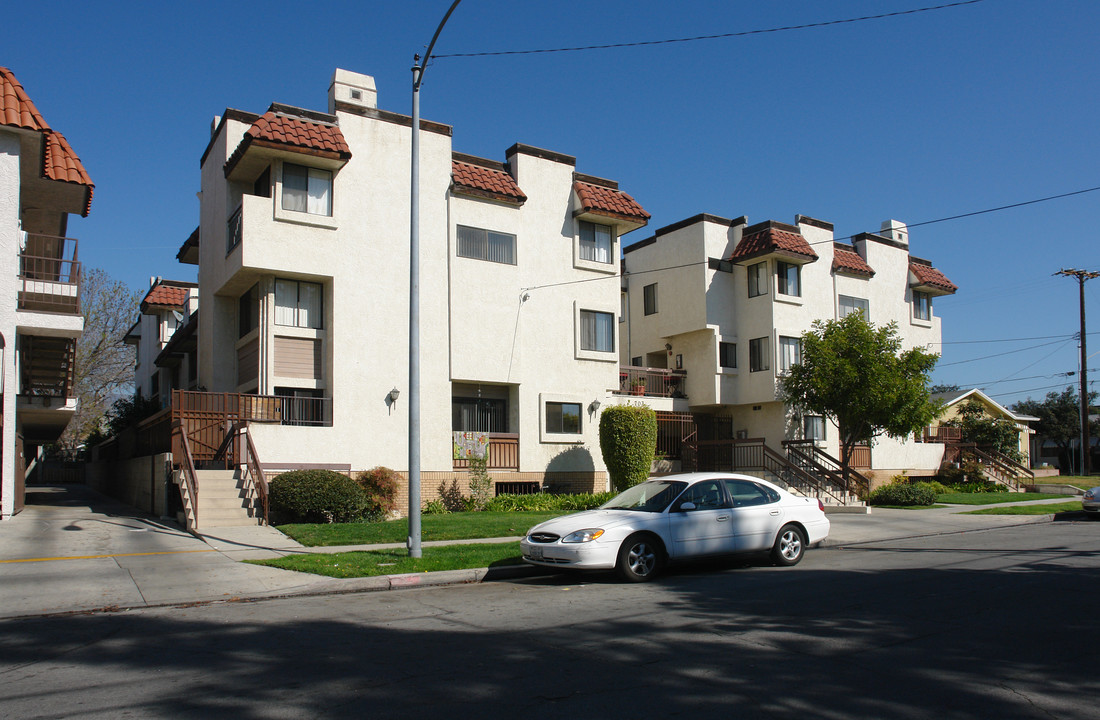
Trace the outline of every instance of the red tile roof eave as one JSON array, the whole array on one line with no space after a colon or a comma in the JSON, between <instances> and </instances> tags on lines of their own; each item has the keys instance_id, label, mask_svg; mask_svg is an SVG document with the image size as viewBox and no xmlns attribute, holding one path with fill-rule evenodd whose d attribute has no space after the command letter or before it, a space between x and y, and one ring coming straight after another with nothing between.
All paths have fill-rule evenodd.
<instances>
[{"instance_id":1,"label":"red tile roof eave","mask_svg":"<svg viewBox=\"0 0 1100 720\"><path fill-rule=\"evenodd\" d=\"M577 195L582 211L604 216L635 221L642 220L644 226L652 216L631 196L619 189L577 180L574 184L574 190Z\"/></svg>"},{"instance_id":2,"label":"red tile roof eave","mask_svg":"<svg viewBox=\"0 0 1100 720\"><path fill-rule=\"evenodd\" d=\"M616 220L636 225L640 228L648 224L650 216L647 212L644 216L623 214L605 210L598 208L584 207L578 215L592 215Z\"/></svg>"},{"instance_id":3,"label":"red tile roof eave","mask_svg":"<svg viewBox=\"0 0 1100 720\"><path fill-rule=\"evenodd\" d=\"M801 261L803 265L815 262L820 258L815 254L804 254L780 248L771 247L763 249L739 256L731 256L730 261L736 264L742 264L751 261L769 257L778 257Z\"/></svg>"},{"instance_id":4,"label":"red tile roof eave","mask_svg":"<svg viewBox=\"0 0 1100 720\"><path fill-rule=\"evenodd\" d=\"M461 195L500 202L519 207L525 204L526 200L526 195L522 199L511 195L484 190L480 188L472 187L456 183L452 185L452 194Z\"/></svg>"}]
</instances>

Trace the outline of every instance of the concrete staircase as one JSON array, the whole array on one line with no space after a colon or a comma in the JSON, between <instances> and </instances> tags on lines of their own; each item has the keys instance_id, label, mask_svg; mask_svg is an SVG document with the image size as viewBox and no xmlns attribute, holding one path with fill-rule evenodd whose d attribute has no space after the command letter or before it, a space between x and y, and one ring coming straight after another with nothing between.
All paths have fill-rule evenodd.
<instances>
[{"instance_id":1,"label":"concrete staircase","mask_svg":"<svg viewBox=\"0 0 1100 720\"><path fill-rule=\"evenodd\" d=\"M217 527L228 527L257 525L262 523L262 510L259 502L251 488L246 486L239 470L195 470L198 483L198 504L197 523L199 531Z\"/></svg>"}]
</instances>

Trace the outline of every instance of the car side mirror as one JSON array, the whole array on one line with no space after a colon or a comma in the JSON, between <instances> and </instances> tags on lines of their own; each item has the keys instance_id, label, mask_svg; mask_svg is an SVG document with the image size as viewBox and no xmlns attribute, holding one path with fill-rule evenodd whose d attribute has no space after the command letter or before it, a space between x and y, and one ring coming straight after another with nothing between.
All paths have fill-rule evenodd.
<instances>
[{"instance_id":1,"label":"car side mirror","mask_svg":"<svg viewBox=\"0 0 1100 720\"><path fill-rule=\"evenodd\" d=\"M688 511L696 509L696 504L690 501L684 501L678 506L677 511Z\"/></svg>"}]
</instances>

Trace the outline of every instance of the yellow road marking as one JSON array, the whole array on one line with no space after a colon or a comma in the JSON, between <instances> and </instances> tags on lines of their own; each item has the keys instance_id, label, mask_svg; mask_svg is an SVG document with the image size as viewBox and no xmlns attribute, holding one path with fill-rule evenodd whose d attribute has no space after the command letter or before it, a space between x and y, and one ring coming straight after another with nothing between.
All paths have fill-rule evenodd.
<instances>
[{"instance_id":1,"label":"yellow road marking","mask_svg":"<svg viewBox=\"0 0 1100 720\"><path fill-rule=\"evenodd\" d=\"M78 556L14 559L8 559L0 560L0 564L32 562L41 562L65 560L103 559L108 558L162 555L195 553L217 552L212 548L197 550L167 551L113 554Z\"/></svg>"}]
</instances>

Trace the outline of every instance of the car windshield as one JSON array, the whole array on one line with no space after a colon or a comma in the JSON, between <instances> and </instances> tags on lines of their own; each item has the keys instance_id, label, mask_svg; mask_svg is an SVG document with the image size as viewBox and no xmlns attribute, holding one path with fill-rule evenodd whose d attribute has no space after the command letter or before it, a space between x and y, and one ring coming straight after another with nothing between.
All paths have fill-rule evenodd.
<instances>
[{"instance_id":1,"label":"car windshield","mask_svg":"<svg viewBox=\"0 0 1100 720\"><path fill-rule=\"evenodd\" d=\"M687 483L679 481L647 481L632 487L628 489L606 503L600 506L600 509L619 509L649 512L660 512L667 508L671 503L686 487Z\"/></svg>"}]
</instances>

